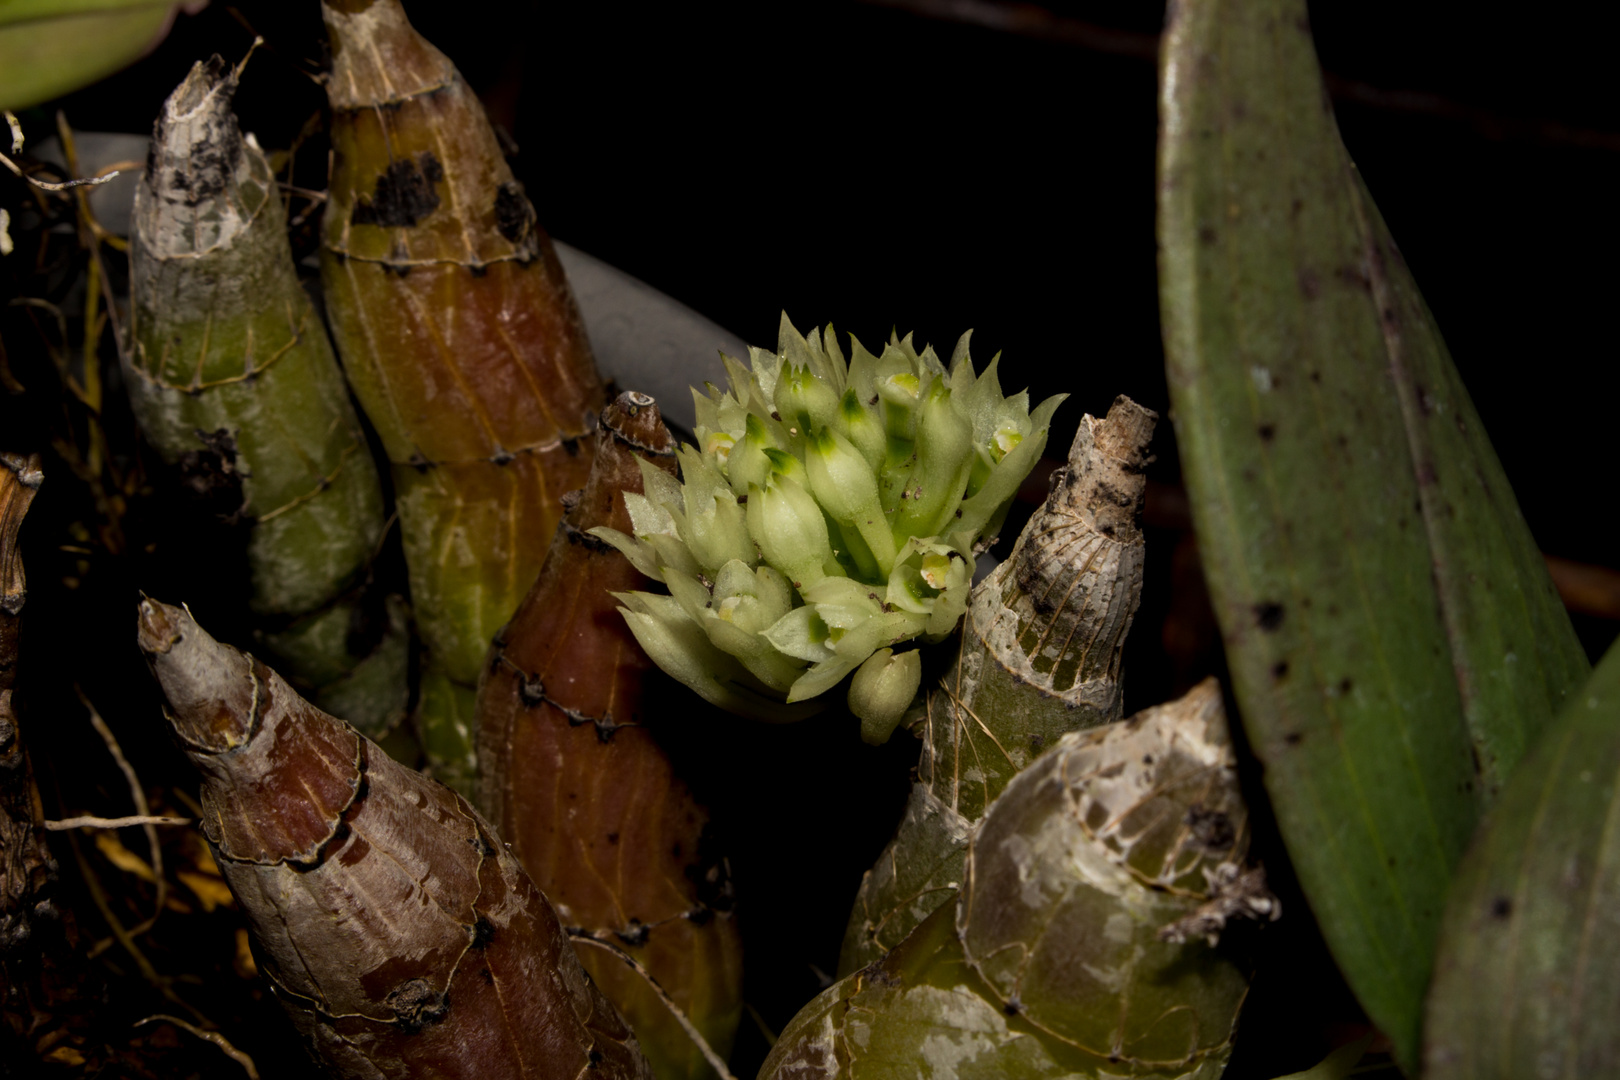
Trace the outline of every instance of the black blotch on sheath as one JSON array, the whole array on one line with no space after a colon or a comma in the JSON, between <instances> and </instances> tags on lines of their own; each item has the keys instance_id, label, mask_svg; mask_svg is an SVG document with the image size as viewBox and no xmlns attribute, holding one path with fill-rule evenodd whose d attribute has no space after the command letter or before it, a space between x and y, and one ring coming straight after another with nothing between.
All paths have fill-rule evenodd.
<instances>
[{"instance_id":1,"label":"black blotch on sheath","mask_svg":"<svg viewBox=\"0 0 1620 1080\"><path fill-rule=\"evenodd\" d=\"M392 227L412 227L441 205L435 186L444 178L443 168L432 153L425 151L416 158L394 161L378 176L371 199L363 197L356 203L351 214L351 223Z\"/></svg>"},{"instance_id":2,"label":"black blotch on sheath","mask_svg":"<svg viewBox=\"0 0 1620 1080\"><path fill-rule=\"evenodd\" d=\"M536 218L532 206L525 196L522 185L515 181L507 181L499 187L495 200L494 209L497 227L502 236L515 245L523 242L532 231Z\"/></svg>"}]
</instances>

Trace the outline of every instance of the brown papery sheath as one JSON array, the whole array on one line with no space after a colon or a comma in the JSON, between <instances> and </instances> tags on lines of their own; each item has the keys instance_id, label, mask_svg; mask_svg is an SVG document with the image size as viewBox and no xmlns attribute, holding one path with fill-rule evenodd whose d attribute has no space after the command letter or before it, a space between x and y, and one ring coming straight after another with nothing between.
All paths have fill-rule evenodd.
<instances>
[{"instance_id":1,"label":"brown papery sheath","mask_svg":"<svg viewBox=\"0 0 1620 1080\"><path fill-rule=\"evenodd\" d=\"M722 1056L729 1050L740 1013L740 939L732 916L727 868L704 841L706 817L644 721L658 705L651 684L690 698L661 677L626 627L613 594L650 585L621 554L587 532L596 525L631 530L623 493L644 490L638 459L674 474L676 449L652 397L627 391L602 411L594 465L585 489L573 494L537 582L496 642L481 683L477 709L481 804L567 923L636 957ZM696 1046L641 976L600 946L582 940L577 945L586 968L630 1023L660 1080L712 1075Z\"/></svg>"},{"instance_id":2,"label":"brown papery sheath","mask_svg":"<svg viewBox=\"0 0 1620 1080\"><path fill-rule=\"evenodd\" d=\"M650 1072L623 1020L584 974L552 909L482 817L450 789L392 761L373 742L299 698L280 677L246 653L214 640L182 609L144 598L139 605L138 640L168 700L166 715L202 778L202 827L228 884L248 917L258 965L300 1032L335 1076L359 1078L456 1077L477 1078L649 1077Z\"/></svg>"}]
</instances>

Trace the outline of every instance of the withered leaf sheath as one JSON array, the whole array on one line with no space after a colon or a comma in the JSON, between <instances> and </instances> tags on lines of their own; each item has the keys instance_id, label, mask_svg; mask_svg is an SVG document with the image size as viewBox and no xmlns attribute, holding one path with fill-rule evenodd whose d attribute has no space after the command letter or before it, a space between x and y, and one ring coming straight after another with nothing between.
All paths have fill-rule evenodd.
<instances>
[{"instance_id":1,"label":"withered leaf sheath","mask_svg":"<svg viewBox=\"0 0 1620 1080\"><path fill-rule=\"evenodd\" d=\"M624 492L642 493L641 462L675 473L675 445L651 396L626 391L601 413L595 459L585 490L574 493L537 582L495 643L478 694L478 739L481 804L566 923L622 948L637 958L723 1057L729 1051L741 1010L741 956L726 867L706 842L707 813L698 806L645 722L658 704L652 684L670 690L618 614L616 594L648 585L626 558L587 531L598 526L630 528ZM606 950L581 942L579 959L631 1026L660 1080L713 1075L699 1050L641 976Z\"/></svg>"},{"instance_id":2,"label":"withered leaf sheath","mask_svg":"<svg viewBox=\"0 0 1620 1080\"><path fill-rule=\"evenodd\" d=\"M469 791L473 773L471 729L476 685L490 641L533 583L561 513L560 496L585 484L593 446L587 435L605 396L563 271L479 104L448 59L411 29L398 0L328 0L323 6L334 58L327 86L332 112L333 168L323 226L323 279L334 336L357 397L377 430L391 462L417 620L425 645L419 726L436 775Z\"/></svg>"},{"instance_id":3,"label":"withered leaf sheath","mask_svg":"<svg viewBox=\"0 0 1620 1080\"><path fill-rule=\"evenodd\" d=\"M761 1078L914 1076L932 1069L934 1075L1214 1080L1224 1068L1249 976L1213 939L1231 918L1275 918L1279 911L1258 870L1244 867L1249 831L1218 685L1210 679L1176 702L1146 710L1129 720L1070 734L1008 784L970 835L959 897L935 911L884 957L826 990L789 1023L760 1073Z\"/></svg>"},{"instance_id":4,"label":"withered leaf sheath","mask_svg":"<svg viewBox=\"0 0 1620 1080\"><path fill-rule=\"evenodd\" d=\"M550 906L483 818L449 788L395 762L353 729L300 699L281 678L250 655L211 639L184 610L146 599L139 604L138 640L168 699L167 715L187 754L203 774L202 827L229 886L247 915L261 969L301 1033L333 1072L344 1077L572 1078L583 1075L650 1077L632 1033L585 975Z\"/></svg>"},{"instance_id":5,"label":"withered leaf sheath","mask_svg":"<svg viewBox=\"0 0 1620 1080\"><path fill-rule=\"evenodd\" d=\"M197 65L166 102L157 121L144 176L136 190L131 246L132 337L124 371L135 414L146 440L220 516L246 521L254 607L268 654L319 704L377 738L404 716L407 705L408 635L402 603L386 600L367 580L368 565L382 537L385 517L378 475L323 325L295 275L281 198L267 159L250 135L243 136L231 107L237 76L218 57Z\"/></svg>"},{"instance_id":6,"label":"withered leaf sheath","mask_svg":"<svg viewBox=\"0 0 1620 1080\"><path fill-rule=\"evenodd\" d=\"M1046 502L1025 527L1010 558L973 590L954 664L927 697L926 713L914 726L923 739L918 775L897 834L862 881L841 951L839 974L849 974L879 957L952 897L959 884L968 831L1014 775L1065 733L1119 719L1122 714L1121 651L1140 599L1144 547L1137 520L1143 496L1149 443L1158 415L1121 396L1102 421L1086 415Z\"/></svg>"},{"instance_id":7,"label":"withered leaf sheath","mask_svg":"<svg viewBox=\"0 0 1620 1080\"><path fill-rule=\"evenodd\" d=\"M9 1004L6 956L30 936L36 896L55 871L45 839L40 800L22 740L13 698L17 667L20 616L26 597L26 581L18 539L21 524L43 479L37 454L27 457L0 452L0 1009Z\"/></svg>"}]
</instances>

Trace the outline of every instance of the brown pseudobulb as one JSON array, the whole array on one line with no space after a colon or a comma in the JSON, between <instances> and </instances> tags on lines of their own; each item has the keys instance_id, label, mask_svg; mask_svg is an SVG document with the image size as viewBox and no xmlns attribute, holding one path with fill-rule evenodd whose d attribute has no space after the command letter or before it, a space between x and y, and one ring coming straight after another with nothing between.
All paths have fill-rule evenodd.
<instances>
[{"instance_id":1,"label":"brown pseudobulb","mask_svg":"<svg viewBox=\"0 0 1620 1080\"><path fill-rule=\"evenodd\" d=\"M258 660L207 635L185 610L144 598L139 604L138 641L168 700L166 714L187 754L202 774L202 826L222 873L248 918L259 966L297 1028L332 1072L343 1077L573 1078L588 1070L600 1077L650 1076L630 1030L582 970L551 907L484 819L449 788L395 762L351 727L309 705Z\"/></svg>"},{"instance_id":2,"label":"brown pseudobulb","mask_svg":"<svg viewBox=\"0 0 1620 1080\"><path fill-rule=\"evenodd\" d=\"M647 580L619 553L588 531L597 526L631 529L623 494L643 492L643 465L675 473L675 446L651 397L627 391L602 411L594 466L584 489L574 494L536 583L496 642L479 689L477 737L481 804L567 924L634 956L721 1055L728 1051L740 1016L741 957L727 868L706 840L707 815L678 776L648 722L660 705L659 688L671 690L620 618L614 594L647 587ZM604 992L627 1018L660 1080L713 1075L699 1050L643 977L597 943L579 941L580 958Z\"/></svg>"}]
</instances>

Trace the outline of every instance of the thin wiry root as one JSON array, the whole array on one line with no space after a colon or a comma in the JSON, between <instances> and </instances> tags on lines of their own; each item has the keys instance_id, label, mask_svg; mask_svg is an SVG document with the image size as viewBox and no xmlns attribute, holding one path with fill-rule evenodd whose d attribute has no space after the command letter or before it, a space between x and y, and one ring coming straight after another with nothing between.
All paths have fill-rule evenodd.
<instances>
[{"instance_id":1,"label":"thin wiry root","mask_svg":"<svg viewBox=\"0 0 1620 1080\"><path fill-rule=\"evenodd\" d=\"M157 815L137 815L115 818L106 818L86 815L71 818L54 820L47 819L42 823L47 831L65 831L75 829L117 829L139 825L146 826L164 825L168 826L192 824L193 819L189 818Z\"/></svg>"},{"instance_id":2,"label":"thin wiry root","mask_svg":"<svg viewBox=\"0 0 1620 1080\"><path fill-rule=\"evenodd\" d=\"M138 776L122 751L117 739L83 691L75 684L75 692L86 709L91 723L106 745L110 754L124 775L138 816L148 818L153 817ZM167 899L167 886L160 847L155 827L156 821L141 822L147 839L155 881L156 890L154 911L151 920L155 921L163 909Z\"/></svg>"},{"instance_id":3,"label":"thin wiry root","mask_svg":"<svg viewBox=\"0 0 1620 1080\"><path fill-rule=\"evenodd\" d=\"M217 1046L230 1058L240 1064L251 1080L260 1080L259 1074L251 1057L234 1047L224 1035L217 1031L204 1030L183 1019L168 1014L154 1014L136 1022L132 1027L140 1027L149 1023L162 1022L170 1023L200 1039L207 1041Z\"/></svg>"}]
</instances>

